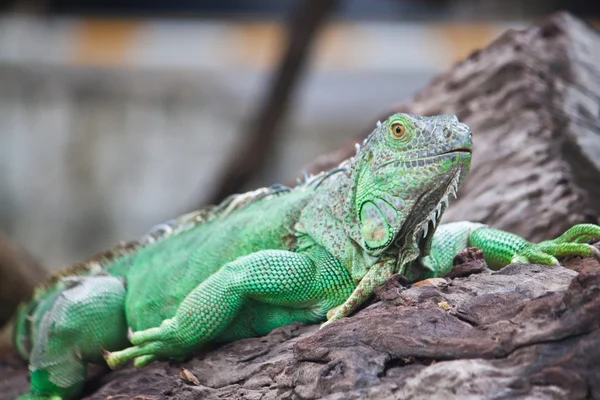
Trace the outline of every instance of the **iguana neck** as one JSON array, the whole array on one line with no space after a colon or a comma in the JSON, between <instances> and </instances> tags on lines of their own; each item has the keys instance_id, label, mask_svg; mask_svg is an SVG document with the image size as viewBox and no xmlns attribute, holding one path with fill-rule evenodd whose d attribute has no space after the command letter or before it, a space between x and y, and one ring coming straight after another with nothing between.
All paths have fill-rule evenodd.
<instances>
[{"instance_id":1,"label":"iguana neck","mask_svg":"<svg viewBox=\"0 0 600 400\"><path fill-rule=\"evenodd\" d=\"M447 207L450 194L455 192L463 175L460 167L448 169L445 175L440 174L439 179L432 189L427 188L429 181L423 177L416 179L414 160L400 160L394 162L393 179L384 179L388 175L380 176L381 170L372 171L369 159L372 155L367 148L345 163L343 170L328 177L319 184L312 199L302 213L298 227L299 233L305 233L315 242L321 245L340 260L351 272L355 279L360 279L372 265L380 261L388 261L396 263L395 272L400 272L401 267L428 253L434 233L443 213ZM369 234L372 227L378 228L370 220L361 222L357 207L368 202L382 210L386 210L385 221L390 225L385 229L391 229L393 235L388 245L377 249L368 249L365 233ZM440 163L439 167L425 166L440 169L442 160L428 159L423 163ZM382 171L389 175L391 171Z\"/></svg>"},{"instance_id":2,"label":"iguana neck","mask_svg":"<svg viewBox=\"0 0 600 400\"><path fill-rule=\"evenodd\" d=\"M314 189L315 193L312 199L305 208L296 227L301 243L303 235L309 236L309 242L314 242L324 247L344 264L356 281L360 280L372 265L378 261L379 257L373 257L367 253L361 245L362 240L355 205L356 189L354 160L345 162L344 170L332 175L321 183Z\"/></svg>"}]
</instances>

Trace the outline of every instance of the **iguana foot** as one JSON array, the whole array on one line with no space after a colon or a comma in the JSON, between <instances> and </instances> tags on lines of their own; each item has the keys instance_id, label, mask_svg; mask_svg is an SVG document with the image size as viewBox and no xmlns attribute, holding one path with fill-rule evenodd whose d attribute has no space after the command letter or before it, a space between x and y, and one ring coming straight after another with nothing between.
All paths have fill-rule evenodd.
<instances>
[{"instance_id":1,"label":"iguana foot","mask_svg":"<svg viewBox=\"0 0 600 400\"><path fill-rule=\"evenodd\" d=\"M176 329L176 323L174 319L168 319L163 321L159 327L152 328L130 334L130 341L134 346L119 351L107 352L103 352L104 357L108 365L112 369L116 369L125 365L130 361L134 360L134 367L140 367L146 365L160 358L173 358L188 354L191 350L185 344L185 342Z\"/></svg>"},{"instance_id":2,"label":"iguana foot","mask_svg":"<svg viewBox=\"0 0 600 400\"><path fill-rule=\"evenodd\" d=\"M513 256L512 263L535 263L547 265L559 265L558 257L572 256L593 257L600 261L600 250L593 246L584 242L600 238L600 226L592 224L579 224L571 228L558 238L538 243L532 243L519 251Z\"/></svg>"},{"instance_id":3,"label":"iguana foot","mask_svg":"<svg viewBox=\"0 0 600 400\"><path fill-rule=\"evenodd\" d=\"M123 350L104 353L104 357L108 366L112 369L117 369L126 365L129 361L136 360L135 365L137 367L145 365L154 360L156 354L165 352L165 346L160 342L152 342L147 345L135 346L130 347Z\"/></svg>"},{"instance_id":4,"label":"iguana foot","mask_svg":"<svg viewBox=\"0 0 600 400\"><path fill-rule=\"evenodd\" d=\"M486 261L491 268L496 270L512 263L533 263L547 265L560 265L558 259L562 257L571 256L594 257L600 261L600 250L587 243L595 239L600 239L600 226L592 224L578 224L568 230L558 238L538 243L533 243L515 234L495 229L484 227L476 228L471 234L469 242L471 246L477 247L483 250Z\"/></svg>"},{"instance_id":5,"label":"iguana foot","mask_svg":"<svg viewBox=\"0 0 600 400\"><path fill-rule=\"evenodd\" d=\"M374 288L384 283L386 279L392 275L391 265L385 262L381 262L372 266L345 302L333 308L327 312L327 318L329 319L320 326L321 329L334 322L344 317L350 316L355 311L373 294Z\"/></svg>"},{"instance_id":6,"label":"iguana foot","mask_svg":"<svg viewBox=\"0 0 600 400\"><path fill-rule=\"evenodd\" d=\"M322 329L327 326L333 322L338 320L344 317L345 316L343 312L343 304L340 305L328 311L326 315L327 316L327 320L320 325L320 329Z\"/></svg>"}]
</instances>

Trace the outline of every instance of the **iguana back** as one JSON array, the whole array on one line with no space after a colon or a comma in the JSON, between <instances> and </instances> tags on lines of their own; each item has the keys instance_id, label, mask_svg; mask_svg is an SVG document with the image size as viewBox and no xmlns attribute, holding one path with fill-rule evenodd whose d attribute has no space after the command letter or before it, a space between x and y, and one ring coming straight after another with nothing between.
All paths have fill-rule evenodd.
<instances>
[{"instance_id":1,"label":"iguana back","mask_svg":"<svg viewBox=\"0 0 600 400\"><path fill-rule=\"evenodd\" d=\"M162 320L172 317L183 299L194 288L226 264L239 258L262 250L283 250L294 251L296 240L293 229L304 207L312 194L312 188L304 189L300 188L287 193L261 200L228 214L226 218L216 218L173 236L163 239L119 259L107 268L111 275L125 277L128 294L126 303L129 326L135 331L159 325Z\"/></svg>"}]
</instances>

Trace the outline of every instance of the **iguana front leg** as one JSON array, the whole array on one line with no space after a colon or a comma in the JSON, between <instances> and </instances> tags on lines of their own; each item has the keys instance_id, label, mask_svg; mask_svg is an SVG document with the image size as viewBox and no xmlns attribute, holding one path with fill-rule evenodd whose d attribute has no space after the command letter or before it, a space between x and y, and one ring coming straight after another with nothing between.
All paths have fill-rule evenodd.
<instances>
[{"instance_id":1,"label":"iguana front leg","mask_svg":"<svg viewBox=\"0 0 600 400\"><path fill-rule=\"evenodd\" d=\"M328 320L320 326L322 328L333 322L351 314L373 294L374 288L381 285L393 274L392 265L387 262L381 262L371 267L352 293L344 303L330 310L327 314Z\"/></svg>"},{"instance_id":2,"label":"iguana front leg","mask_svg":"<svg viewBox=\"0 0 600 400\"><path fill-rule=\"evenodd\" d=\"M558 258L573 255L585 257L594 257L600 260L600 251L593 246L584 242L600 238L600 226L592 224L579 224L571 228L558 238L538 243L532 243L515 234L495 229L483 228L474 230L470 238L470 245L483 249L486 261L492 269L497 269L512 263L534 263L546 265L559 265Z\"/></svg>"},{"instance_id":3,"label":"iguana front leg","mask_svg":"<svg viewBox=\"0 0 600 400\"><path fill-rule=\"evenodd\" d=\"M420 260L422 265L428 269L431 276L442 277L452 270L454 256L464 249L470 246L477 247L483 250L486 263L493 269L499 269L511 263L536 263L546 265L557 265L560 257L575 255L586 257L592 256L600 260L600 251L585 242L600 238L600 226L592 224L580 224L573 227L556 239L535 243L530 242L516 234L496 229L489 228L481 224L464 221L444 224L439 227L434 236L430 255Z\"/></svg>"},{"instance_id":4,"label":"iguana front leg","mask_svg":"<svg viewBox=\"0 0 600 400\"><path fill-rule=\"evenodd\" d=\"M133 333L130 339L133 347L106 354L105 359L111 368L119 367L135 358L137 367L157 358L184 358L203 344L213 340L232 324L238 313L248 299L279 306L289 306L292 312L282 312L268 316L274 326L281 326L300 320L314 323L323 320L326 311L339 304L348 296L354 285L347 270L332 256L323 250L312 256L281 250L264 250L238 259L226 265L187 295L172 318L164 320L160 326Z\"/></svg>"}]
</instances>

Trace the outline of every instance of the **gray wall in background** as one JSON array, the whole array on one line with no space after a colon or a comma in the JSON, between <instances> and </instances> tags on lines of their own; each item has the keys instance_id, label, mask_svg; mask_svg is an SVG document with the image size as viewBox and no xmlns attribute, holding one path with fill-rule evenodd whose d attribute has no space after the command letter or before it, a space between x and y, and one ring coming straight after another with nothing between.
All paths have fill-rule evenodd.
<instances>
[{"instance_id":1,"label":"gray wall in background","mask_svg":"<svg viewBox=\"0 0 600 400\"><path fill-rule=\"evenodd\" d=\"M242 135L264 88L265 75L257 73L180 72L38 66L25 67L0 64L0 229L53 269L78 261L119 241L138 237L153 225L201 204L212 188L217 173ZM392 104L408 97L427 82L434 71L411 74L387 72L350 71L342 73L311 73L303 82L284 125L282 139L268 161L269 168L253 185L267 185L274 182L289 182L302 167L318 155L333 150L365 128L366 124Z\"/></svg>"}]
</instances>

